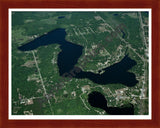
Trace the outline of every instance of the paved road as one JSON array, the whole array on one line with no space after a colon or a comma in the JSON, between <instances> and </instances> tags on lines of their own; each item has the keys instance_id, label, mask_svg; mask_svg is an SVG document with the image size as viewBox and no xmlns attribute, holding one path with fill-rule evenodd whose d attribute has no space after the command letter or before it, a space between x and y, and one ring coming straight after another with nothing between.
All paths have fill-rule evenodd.
<instances>
[{"instance_id":1,"label":"paved road","mask_svg":"<svg viewBox=\"0 0 160 128\"><path fill-rule=\"evenodd\" d=\"M34 51L32 51L32 52L36 66L38 71L39 75L42 85L44 92L45 96L48 96L44 83L40 70L36 59ZM47 98L49 106L50 106L50 111L51 109L52 114L54 114L51 106L50 100Z\"/></svg>"}]
</instances>

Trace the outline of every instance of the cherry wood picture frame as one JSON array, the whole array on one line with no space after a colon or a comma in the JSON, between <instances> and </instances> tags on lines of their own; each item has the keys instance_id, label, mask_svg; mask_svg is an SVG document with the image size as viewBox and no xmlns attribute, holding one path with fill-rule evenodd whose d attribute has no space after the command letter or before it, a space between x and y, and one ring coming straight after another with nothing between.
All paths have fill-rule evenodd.
<instances>
[{"instance_id":1,"label":"cherry wood picture frame","mask_svg":"<svg viewBox=\"0 0 160 128\"><path fill-rule=\"evenodd\" d=\"M96 128L124 128L128 127L145 128L159 128L160 126L160 68L160 54L159 50L160 46L160 1L158 0L136 0L132 1L128 0L74 0L31 0L30 1L26 0L0 0L0 128L58 128L91 128L89 127ZM152 109L152 119L138 120L134 119L134 120L79 120L20 120L9 120L8 115L9 110L8 103L9 73L8 64L9 50L8 48L9 44L9 40L8 36L9 28L8 24L9 8L102 8L106 9L113 8L151 8L152 10L152 68L152 105L151 103Z\"/></svg>"}]
</instances>

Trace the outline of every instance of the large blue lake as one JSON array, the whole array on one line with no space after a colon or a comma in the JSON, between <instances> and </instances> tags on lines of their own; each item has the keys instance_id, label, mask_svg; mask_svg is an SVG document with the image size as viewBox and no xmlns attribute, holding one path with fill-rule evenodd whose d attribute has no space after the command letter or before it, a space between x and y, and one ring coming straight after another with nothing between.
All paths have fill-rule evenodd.
<instances>
[{"instance_id":1,"label":"large blue lake","mask_svg":"<svg viewBox=\"0 0 160 128\"><path fill-rule=\"evenodd\" d=\"M107 101L104 95L99 92L95 91L94 91L90 93L89 92L88 99L88 103L93 107L99 108L105 110L107 114L114 115L134 115L134 105L132 104L128 104L118 107L108 107L107 102Z\"/></svg>"},{"instance_id":2,"label":"large blue lake","mask_svg":"<svg viewBox=\"0 0 160 128\"><path fill-rule=\"evenodd\" d=\"M61 52L59 52L58 56L57 65L58 63L59 72L60 76L64 76L65 73L70 74L70 71L74 69L80 56L82 55L83 47L83 46L78 45L71 42L66 41L65 38L66 34L65 29L60 28L49 32L48 33L37 38L30 42L19 47L18 49L22 51L30 51L35 49L39 47L42 47L46 45L53 44L59 44L60 46ZM128 72L129 69L136 65L136 61L132 60L127 54L121 61L103 69L101 69L105 71L104 72L103 74L96 73L98 74L91 72L87 72L83 71L78 67L80 69L79 72L75 72L73 76L71 76L78 79L82 79L86 78L94 82L95 83L104 85L107 84L115 84L119 83L129 87L134 86L139 82L137 81L134 73ZM65 77L68 77L68 75L65 75Z\"/></svg>"}]
</instances>

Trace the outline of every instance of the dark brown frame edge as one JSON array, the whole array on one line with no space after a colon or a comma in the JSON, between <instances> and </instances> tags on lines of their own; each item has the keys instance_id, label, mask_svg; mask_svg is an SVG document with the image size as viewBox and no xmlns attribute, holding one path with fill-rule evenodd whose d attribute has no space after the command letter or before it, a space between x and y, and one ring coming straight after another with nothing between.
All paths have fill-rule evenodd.
<instances>
[{"instance_id":1,"label":"dark brown frame edge","mask_svg":"<svg viewBox=\"0 0 160 128\"><path fill-rule=\"evenodd\" d=\"M7 0L0 0L0 127L3 128L28 128L26 127L33 128L54 128L52 127L59 128L57 127L64 128L72 128L76 127L81 128L87 128L94 127L98 128L102 127L103 128L110 127L115 128L113 127L124 128L130 127L145 128L160 128L160 99L159 101L160 95L160 56L159 58L160 52L159 53L160 43L160 32L159 34L160 27L159 23L160 23L160 0L136 0L132 1L128 0L107 0L109 1L101 0L67 0L58 0L60 1L54 0L29 0L31 1L25 0L13 0L15 1ZM9 120L8 117L8 83L9 85L8 78L8 21L8 8L151 8L152 10L152 119L150 120Z\"/></svg>"}]
</instances>

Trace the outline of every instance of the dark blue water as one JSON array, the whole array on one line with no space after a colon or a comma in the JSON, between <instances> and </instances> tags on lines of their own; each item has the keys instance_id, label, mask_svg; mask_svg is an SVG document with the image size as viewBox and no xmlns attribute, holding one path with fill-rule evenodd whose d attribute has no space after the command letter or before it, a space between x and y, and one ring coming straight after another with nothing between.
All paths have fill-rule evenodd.
<instances>
[{"instance_id":1,"label":"dark blue water","mask_svg":"<svg viewBox=\"0 0 160 128\"><path fill-rule=\"evenodd\" d=\"M78 45L71 42L66 41L65 38L66 34L65 29L57 29L47 33L46 35L43 35L32 41L19 47L19 50L24 51L28 51L33 50L41 46L43 46L56 43L60 45L61 51L58 55L58 59L57 62L60 76L62 76L69 77L71 73L70 71L78 68L75 68L75 63L76 65L79 58L82 54L83 46ZM78 66L79 71L74 71L74 76L72 73L72 77L80 79L82 79L86 78L94 82L95 83L104 85L107 84L116 84L120 83L125 85L126 86L130 86L128 87L135 86L138 82L134 74L127 71L130 69L134 66L136 65L136 61L132 60L127 54L120 62L113 64L113 65L103 69L101 69L105 71L104 72L103 74L98 74L91 72L86 72L82 71ZM70 74L68 75L64 75L65 73Z\"/></svg>"},{"instance_id":2,"label":"dark blue water","mask_svg":"<svg viewBox=\"0 0 160 128\"><path fill-rule=\"evenodd\" d=\"M118 16L118 14L113 14L114 16Z\"/></svg>"},{"instance_id":3,"label":"dark blue water","mask_svg":"<svg viewBox=\"0 0 160 128\"><path fill-rule=\"evenodd\" d=\"M122 36L123 39L125 37L125 33L121 28L120 32L121 31L123 35Z\"/></svg>"},{"instance_id":4,"label":"dark blue water","mask_svg":"<svg viewBox=\"0 0 160 128\"><path fill-rule=\"evenodd\" d=\"M58 19L66 18L65 17L65 16L59 16Z\"/></svg>"},{"instance_id":5,"label":"dark blue water","mask_svg":"<svg viewBox=\"0 0 160 128\"><path fill-rule=\"evenodd\" d=\"M106 68L102 69L103 71L104 69L104 73L102 74L98 74L91 72L86 72L82 71L78 73L77 73L75 77L78 78L87 78L94 82L95 83L104 85L107 84L116 84L120 83L130 87L134 86L139 82L136 79L136 78L135 74L134 74L130 72L127 71L132 68L132 67L137 64L136 63L135 61L128 57L128 55L126 55L121 61L110 66Z\"/></svg>"},{"instance_id":6,"label":"dark blue water","mask_svg":"<svg viewBox=\"0 0 160 128\"><path fill-rule=\"evenodd\" d=\"M128 104L124 106L118 107L108 107L107 105L107 101L104 95L99 92L95 91L93 92L91 92L88 96L88 100L89 104L93 107L99 108L105 110L106 112L107 113L111 115L134 115L134 106L132 104Z\"/></svg>"},{"instance_id":7,"label":"dark blue water","mask_svg":"<svg viewBox=\"0 0 160 128\"><path fill-rule=\"evenodd\" d=\"M65 29L58 29L51 31L46 34L47 35L42 35L41 37L37 38L34 40L18 48L19 50L24 51L28 51L33 50L41 46L43 46L51 44L55 44L55 43L60 45L61 52L58 55L58 59L57 61L59 69L60 76L64 74L65 72L69 72L74 66L77 62L78 58L81 56L83 47L79 45L75 44L72 43L65 40L65 38L66 34Z\"/></svg>"}]
</instances>

